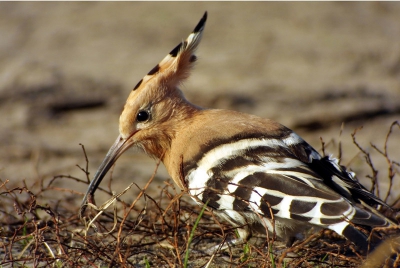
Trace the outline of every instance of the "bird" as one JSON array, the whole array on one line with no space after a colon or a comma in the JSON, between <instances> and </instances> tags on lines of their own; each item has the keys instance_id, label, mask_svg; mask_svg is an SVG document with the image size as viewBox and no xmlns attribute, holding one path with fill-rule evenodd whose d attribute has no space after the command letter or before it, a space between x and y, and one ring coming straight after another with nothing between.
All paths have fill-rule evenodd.
<instances>
[{"instance_id":1,"label":"bird","mask_svg":"<svg viewBox=\"0 0 400 268\"><path fill-rule=\"evenodd\" d=\"M170 51L168 55L139 81L130 93L119 119L119 135L109 150L88 187L81 206L80 215L84 212L85 208L108 171L125 151L132 147L141 148L149 155L162 161L174 182L185 191L201 206L205 205L221 218L237 228L240 239L245 241L251 237L253 233L272 233L289 245L302 233L311 228L332 230L352 242L360 252L368 252L369 246L368 231L375 227L387 227L396 224L375 210L376 206L391 207L359 183L354 173L349 171L331 156L322 156L310 145L292 130L273 120L231 110L203 108L188 102L179 87L189 76L197 60L196 51L201 40L207 19L207 11L201 19L187 38Z\"/></svg>"}]
</instances>

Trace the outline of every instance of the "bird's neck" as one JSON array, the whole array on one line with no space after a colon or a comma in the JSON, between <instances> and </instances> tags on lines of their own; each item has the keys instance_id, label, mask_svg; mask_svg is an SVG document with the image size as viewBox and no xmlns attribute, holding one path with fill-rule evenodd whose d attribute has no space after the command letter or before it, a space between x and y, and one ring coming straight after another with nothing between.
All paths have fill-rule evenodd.
<instances>
[{"instance_id":1,"label":"bird's neck","mask_svg":"<svg viewBox=\"0 0 400 268\"><path fill-rule=\"evenodd\" d=\"M180 99L171 100L174 104L167 105L172 109L170 114L167 120L157 126L157 128L150 139L143 145L147 153L160 160L165 164L171 153L171 145L172 141L176 138L177 134L189 126L191 121L203 108L196 106L189 102L184 98L178 98Z\"/></svg>"}]
</instances>

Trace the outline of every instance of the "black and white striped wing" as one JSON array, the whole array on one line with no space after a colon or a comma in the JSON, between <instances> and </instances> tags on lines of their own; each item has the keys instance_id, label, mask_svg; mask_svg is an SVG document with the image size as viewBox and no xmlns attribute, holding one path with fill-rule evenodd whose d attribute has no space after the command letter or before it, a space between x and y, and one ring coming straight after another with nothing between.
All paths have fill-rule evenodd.
<instances>
[{"instance_id":1,"label":"black and white striped wing","mask_svg":"<svg viewBox=\"0 0 400 268\"><path fill-rule=\"evenodd\" d=\"M337 159L330 157L322 157L307 143L296 134L293 131L287 138L283 140L287 147L302 161L308 164L309 168L318 174L318 178L320 179L329 187L352 202L359 203L362 201L371 206L380 205L388 207L388 205L369 191L356 180L354 172L348 172L344 166L340 166Z\"/></svg>"},{"instance_id":2,"label":"black and white striped wing","mask_svg":"<svg viewBox=\"0 0 400 268\"><path fill-rule=\"evenodd\" d=\"M284 137L259 136L251 135L247 137L243 136L218 143L204 153L194 166L186 169L187 173L186 179L191 193L203 202L208 201L208 205L217 210L252 211L271 219L273 213L274 217L286 219L294 219L329 228L341 234L348 224L347 220L354 221L359 224L383 226L387 224L386 220L366 211L357 208L330 185L324 182L330 179L323 177L321 170L313 170L314 161L325 161L317 152L294 133L290 132Z\"/></svg>"}]
</instances>

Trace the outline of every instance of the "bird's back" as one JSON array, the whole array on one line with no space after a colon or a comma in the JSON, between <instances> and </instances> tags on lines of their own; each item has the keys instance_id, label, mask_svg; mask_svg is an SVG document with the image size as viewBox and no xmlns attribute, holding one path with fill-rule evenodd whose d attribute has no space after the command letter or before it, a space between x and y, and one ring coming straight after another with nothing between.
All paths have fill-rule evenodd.
<instances>
[{"instance_id":1,"label":"bird's back","mask_svg":"<svg viewBox=\"0 0 400 268\"><path fill-rule=\"evenodd\" d=\"M295 133L277 122L255 116L232 111L206 109L197 111L177 134L169 152L174 155L166 159L179 159L180 163L165 161L166 166L173 178L186 188L195 200L200 203L206 203L236 226L248 224L249 220L254 223L260 223L268 229L267 219L275 218L278 222L278 228L274 227L275 231L286 239L295 235L298 230L302 230L305 224L333 229L340 234L365 238L353 228L349 221L357 224L369 226L387 226L388 222L385 218L355 206L358 201L351 197L349 189L343 184L336 184L333 176L344 177L351 182L347 186L359 187L358 192L364 189L350 174L334 160L329 158L323 158L308 144ZM344 197L343 192L348 194L350 198Z\"/></svg>"}]
</instances>

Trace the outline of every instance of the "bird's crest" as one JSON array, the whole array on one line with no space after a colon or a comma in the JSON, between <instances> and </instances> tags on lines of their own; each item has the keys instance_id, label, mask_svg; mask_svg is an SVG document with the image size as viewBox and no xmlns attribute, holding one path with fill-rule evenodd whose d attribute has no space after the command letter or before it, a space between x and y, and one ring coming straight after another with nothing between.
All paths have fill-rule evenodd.
<instances>
[{"instance_id":1,"label":"bird's crest","mask_svg":"<svg viewBox=\"0 0 400 268\"><path fill-rule=\"evenodd\" d=\"M129 96L120 117L120 133L123 139L135 134L138 130L142 130L140 135L136 134L137 140L152 139L159 139L151 143L155 145L160 143L161 136L166 133L165 128L172 130L174 124L169 121L173 112L183 116L190 113L186 110L179 113L171 107L184 107L176 104L185 100L177 86L187 78L188 78L190 70L193 66L196 60L195 52L200 42L207 18L207 11L203 16L190 35L173 49L162 61L149 71L145 77L134 87ZM146 152L159 151L155 149L153 150L148 150ZM163 123L168 123L164 128Z\"/></svg>"},{"instance_id":2,"label":"bird's crest","mask_svg":"<svg viewBox=\"0 0 400 268\"><path fill-rule=\"evenodd\" d=\"M189 76L189 72L197 58L195 52L200 42L207 18L207 12L205 12L203 16L192 32L185 41L183 41L179 44L158 64L152 69L148 73L143 79L138 82L133 91L139 90L147 86L149 84L158 83L171 87L176 87L181 82Z\"/></svg>"}]
</instances>

